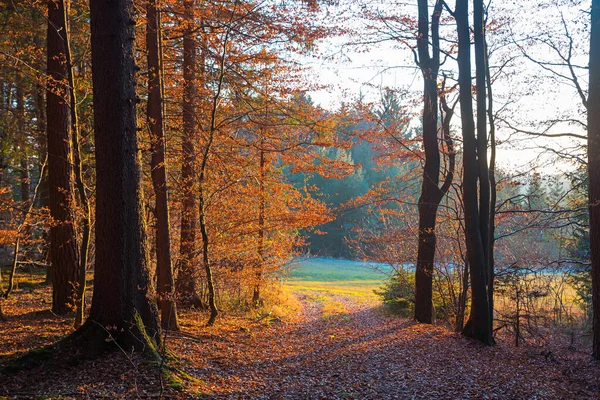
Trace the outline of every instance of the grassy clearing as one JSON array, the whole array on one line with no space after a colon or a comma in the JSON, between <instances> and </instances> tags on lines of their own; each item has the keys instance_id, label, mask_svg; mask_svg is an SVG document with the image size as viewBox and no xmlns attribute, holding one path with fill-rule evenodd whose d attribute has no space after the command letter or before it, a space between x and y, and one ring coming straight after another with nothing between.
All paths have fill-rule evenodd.
<instances>
[{"instance_id":1,"label":"grassy clearing","mask_svg":"<svg viewBox=\"0 0 600 400\"><path fill-rule=\"evenodd\" d=\"M285 286L289 288L294 292L306 295L318 302L323 302L324 312L328 310L342 310L346 309L337 301L330 297L335 296L350 297L354 302L365 303L377 303L380 299L372 292L381 286L386 277L384 273L360 262L353 261L315 258L301 261L294 266L285 282Z\"/></svg>"},{"instance_id":2,"label":"grassy clearing","mask_svg":"<svg viewBox=\"0 0 600 400\"><path fill-rule=\"evenodd\" d=\"M389 267L381 265L372 265L366 264L360 261L355 261L319 258L311 258L299 262L293 265L290 272L289 281L335 282L346 281L375 281L382 282L386 277L385 272L389 272Z\"/></svg>"}]
</instances>

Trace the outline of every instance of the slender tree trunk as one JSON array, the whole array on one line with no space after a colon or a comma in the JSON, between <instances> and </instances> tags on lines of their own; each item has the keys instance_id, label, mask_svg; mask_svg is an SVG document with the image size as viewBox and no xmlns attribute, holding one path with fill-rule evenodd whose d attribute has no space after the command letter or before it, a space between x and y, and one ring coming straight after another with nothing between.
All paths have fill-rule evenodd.
<instances>
[{"instance_id":1,"label":"slender tree trunk","mask_svg":"<svg viewBox=\"0 0 600 400\"><path fill-rule=\"evenodd\" d=\"M484 9L483 0L473 0L474 10L474 30L476 81L476 104L477 126L477 156L479 175L479 199L480 229L484 253L484 258L487 269L489 246L489 238L490 192L489 174L487 154L488 140L487 136L486 83L487 61L487 50L485 44L485 36Z\"/></svg>"},{"instance_id":2,"label":"slender tree trunk","mask_svg":"<svg viewBox=\"0 0 600 400\"><path fill-rule=\"evenodd\" d=\"M75 182L79 197L83 214L81 219L82 227L82 239L79 256L79 278L76 287L76 294L75 298L76 308L74 327L79 328L83 323L85 315L85 306L86 276L91 228L91 211L88 197L86 193L83 181L82 162L80 148L80 132L77 110L77 99L75 90L74 73L74 69L70 44L70 37L67 29L61 34L66 45L66 49L65 60L67 64L71 129L71 143L73 154L73 165ZM68 13L66 8L63 8L63 25L68 27Z\"/></svg>"},{"instance_id":3,"label":"slender tree trunk","mask_svg":"<svg viewBox=\"0 0 600 400\"><path fill-rule=\"evenodd\" d=\"M491 330L486 284L485 269L486 264L480 227L477 190L479 171L477 157L477 140L475 136L475 126L473 118L473 109L471 89L470 35L468 17L468 0L457 0L456 5L455 15L459 45L458 49L459 83L459 96L461 107L461 114L463 141L463 195L465 222L465 231L467 250L467 256L470 269L472 301L469 319L462 332L466 336L474 338L485 344L492 345L494 342Z\"/></svg>"},{"instance_id":4,"label":"slender tree trunk","mask_svg":"<svg viewBox=\"0 0 600 400\"><path fill-rule=\"evenodd\" d=\"M105 347L108 329L112 339L128 352L132 347L139 351L155 349L152 342L160 342L160 328L158 323L156 305L148 296L150 285L148 262L144 244L145 235L140 182L140 165L137 136L136 109L134 44L135 26L133 0L90 0L92 66L96 170L96 262L94 272L94 290L89 319L73 334L72 339L82 338L88 342L87 346L90 350Z\"/></svg>"},{"instance_id":5,"label":"slender tree trunk","mask_svg":"<svg viewBox=\"0 0 600 400\"><path fill-rule=\"evenodd\" d=\"M495 242L495 221L497 197L497 187L495 174L496 158L495 125L493 111L493 97L491 77L489 63L486 61L486 79L488 98L488 104L487 113L490 129L490 164L489 171L490 193L489 223L488 230L487 277L488 299L490 314L490 323L493 332L494 310L494 290L495 268L494 252ZM486 55L488 55L487 42L486 43Z\"/></svg>"},{"instance_id":6,"label":"slender tree trunk","mask_svg":"<svg viewBox=\"0 0 600 400\"><path fill-rule=\"evenodd\" d=\"M18 232L16 241L14 245L14 249L13 258L8 280L8 286L4 294L4 298L8 298L14 289L15 276L19 258L20 247L21 241L21 234L22 233Z\"/></svg>"},{"instance_id":7,"label":"slender tree trunk","mask_svg":"<svg viewBox=\"0 0 600 400\"><path fill-rule=\"evenodd\" d=\"M419 11L417 44L419 59L419 65L424 79L423 142L425 153L425 163L423 174L421 194L418 203L419 225L417 257L415 276L415 312L414 316L417 321L425 323L432 323L432 284L436 244L436 237L435 230L438 207L443 195L439 189L440 157L438 142L438 126L437 79L439 67L439 21L442 5L441 1L437 1L433 12L431 25L433 48L433 55L429 55L429 9L427 0L418 0L418 13Z\"/></svg>"},{"instance_id":8,"label":"slender tree trunk","mask_svg":"<svg viewBox=\"0 0 600 400\"><path fill-rule=\"evenodd\" d=\"M588 144L588 170L590 230L590 249L592 269L592 292L593 314L593 355L596 359L600 359L600 0L593 0L591 12L590 63L589 61L589 92L587 104Z\"/></svg>"},{"instance_id":9,"label":"slender tree trunk","mask_svg":"<svg viewBox=\"0 0 600 400\"><path fill-rule=\"evenodd\" d=\"M198 188L199 208L199 224L202 241L203 265L205 269L208 293L208 304L210 311L210 316L207 325L209 326L213 325L218 315L218 310L216 306L216 297L214 283L212 273L212 268L210 256L210 247L208 231L206 220L205 188L206 180L206 171L209 157L214 138L215 130L215 118L218 94L213 101L213 109L208 141L204 149L200 167Z\"/></svg>"},{"instance_id":10,"label":"slender tree trunk","mask_svg":"<svg viewBox=\"0 0 600 400\"><path fill-rule=\"evenodd\" d=\"M256 282L253 291L252 303L255 307L259 306L261 300L260 295L262 276L264 265L264 251L265 223L265 208L266 204L265 181L265 160L264 141L261 137L259 163L259 205L258 228L258 265L255 274Z\"/></svg>"},{"instance_id":11,"label":"slender tree trunk","mask_svg":"<svg viewBox=\"0 0 600 400\"><path fill-rule=\"evenodd\" d=\"M35 187L34 195L32 200L29 204L27 208L23 210L24 217L22 223L17 227L16 234L16 240L14 246L13 260L9 277L7 290L3 293L1 291L2 288L0 284L0 294L7 299L14 289L16 271L19 261L20 246L24 235L24 231L26 232L29 226L27 219L32 210L39 192L44 173L46 168L47 160L45 159L42 165L42 170L37 184Z\"/></svg>"},{"instance_id":12,"label":"slender tree trunk","mask_svg":"<svg viewBox=\"0 0 600 400\"><path fill-rule=\"evenodd\" d=\"M147 16L146 36L148 71L148 87L147 120L150 132L151 150L151 176L156 199L155 208L157 225L156 240L158 294L161 314L161 324L164 329L179 330L178 326L172 269L169 211L168 202L168 191L166 173L164 129L163 119L162 76L159 45L160 25L157 10L156 0L149 0L147 4Z\"/></svg>"},{"instance_id":13,"label":"slender tree trunk","mask_svg":"<svg viewBox=\"0 0 600 400\"><path fill-rule=\"evenodd\" d=\"M197 88L196 83L196 41L194 35L194 0L185 0L184 5L184 16L186 32L183 41L183 72L184 84L183 107L182 168L182 185L183 195L181 221L181 233L180 244L181 264L178 272L177 285L179 303L187 306L202 307L202 302L197 292L197 280L195 271L196 259L196 222L199 218L194 191L196 184L195 174L196 166L196 157L195 140L197 140L196 111Z\"/></svg>"},{"instance_id":14,"label":"slender tree trunk","mask_svg":"<svg viewBox=\"0 0 600 400\"><path fill-rule=\"evenodd\" d=\"M204 190L204 171L202 170L200 174L199 197L199 202L200 212L199 219L203 248L203 263L205 270L208 289L208 303L210 311L210 316L207 325L209 326L213 325L218 315L218 311L216 305L215 290L212 273L212 269L209 251L210 250L209 239L206 223L205 214L206 210Z\"/></svg>"},{"instance_id":15,"label":"slender tree trunk","mask_svg":"<svg viewBox=\"0 0 600 400\"><path fill-rule=\"evenodd\" d=\"M79 269L72 207L73 197L71 184L72 168L72 158L69 133L70 125L69 104L67 100L69 91L67 79L69 71L65 61L68 50L65 34L68 28L64 25L64 17L67 6L64 0L48 0L47 65L49 76L46 105L48 148L50 212L54 222L50 229L50 257L52 266L53 298L52 311L57 314L64 314L70 311L70 305L76 296L74 288L79 278Z\"/></svg>"},{"instance_id":16,"label":"slender tree trunk","mask_svg":"<svg viewBox=\"0 0 600 400\"><path fill-rule=\"evenodd\" d=\"M0 77L0 143L4 143L7 137L6 120L6 115L8 108L7 102L6 87L7 85L3 78L4 77ZM0 147L0 189L2 186L2 182L4 175L5 168L7 167L6 162L5 148Z\"/></svg>"},{"instance_id":17,"label":"slender tree trunk","mask_svg":"<svg viewBox=\"0 0 600 400\"><path fill-rule=\"evenodd\" d=\"M6 110L8 109L6 104L5 87L5 83L4 79L0 76L0 143L2 143L6 140L7 134L5 127ZM2 187L2 182L4 171L6 167L6 160L4 152L4 148L0 147L0 190ZM1 267L0 270L0 321L6 321L7 319L2 310L2 299L4 296L2 273Z\"/></svg>"},{"instance_id":18,"label":"slender tree trunk","mask_svg":"<svg viewBox=\"0 0 600 400\"><path fill-rule=\"evenodd\" d=\"M47 146L46 123L44 87L40 84L37 84L35 89L34 98L35 111L37 122L37 138L39 149L39 155L40 159L47 159ZM41 163L37 173L42 176L38 205L41 208L49 208L49 192L47 168L42 168ZM44 263L48 264L46 270L45 283L51 283L51 270L49 258L50 244L49 234L47 230L43 230L42 235L42 248L40 256L40 260Z\"/></svg>"},{"instance_id":19,"label":"slender tree trunk","mask_svg":"<svg viewBox=\"0 0 600 400\"><path fill-rule=\"evenodd\" d=\"M206 193L206 176L209 159L217 130L216 116L222 91L225 74L225 69L226 51L229 44L229 36L231 32L231 22L236 14L232 13L222 45L222 51L220 57L220 61L216 92L212 100L207 141L203 149L199 171L198 193L199 201L199 221L203 247L203 264L205 268L208 292L208 300L210 312L210 316L207 325L213 325L218 315L218 311L216 305L215 290L212 273L212 269L209 251L210 247L208 231L206 220L206 205L205 201Z\"/></svg>"},{"instance_id":20,"label":"slender tree trunk","mask_svg":"<svg viewBox=\"0 0 600 400\"><path fill-rule=\"evenodd\" d=\"M469 267L468 262L466 262L462 277L461 286L461 291L459 295L458 304L458 311L456 316L455 325L455 331L460 332L464 327L464 323L466 307L467 298L468 294L469 282Z\"/></svg>"},{"instance_id":21,"label":"slender tree trunk","mask_svg":"<svg viewBox=\"0 0 600 400\"><path fill-rule=\"evenodd\" d=\"M17 78L16 93L16 106L17 122L18 140L19 160L20 166L19 170L21 202L23 211L29 208L31 194L30 191L30 179L28 153L27 134L25 127L26 114L25 109L25 103L23 83L23 78L19 75Z\"/></svg>"}]
</instances>

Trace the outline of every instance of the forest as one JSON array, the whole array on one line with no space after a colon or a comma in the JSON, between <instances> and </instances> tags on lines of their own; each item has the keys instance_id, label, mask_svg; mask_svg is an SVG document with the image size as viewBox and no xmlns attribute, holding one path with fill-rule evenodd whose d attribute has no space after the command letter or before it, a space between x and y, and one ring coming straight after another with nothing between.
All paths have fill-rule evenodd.
<instances>
[{"instance_id":1,"label":"forest","mask_svg":"<svg viewBox=\"0 0 600 400\"><path fill-rule=\"evenodd\" d=\"M4 0L0 0L0 399L154 398L170 399L600 399L600 0Z\"/></svg>"}]
</instances>

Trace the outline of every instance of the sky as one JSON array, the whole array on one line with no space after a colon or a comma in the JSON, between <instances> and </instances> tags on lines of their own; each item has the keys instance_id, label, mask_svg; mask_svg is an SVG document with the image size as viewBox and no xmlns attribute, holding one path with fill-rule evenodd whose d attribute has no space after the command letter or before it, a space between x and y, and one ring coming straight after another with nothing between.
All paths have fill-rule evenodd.
<instances>
[{"instance_id":1,"label":"sky","mask_svg":"<svg viewBox=\"0 0 600 400\"><path fill-rule=\"evenodd\" d=\"M490 60L492 73L507 62L502 72L494 82L495 108L499 115L513 126L527 131L542 132L547 126L548 121L560 119L585 119L579 94L570 82L558 75L570 76L569 68L552 65L539 66L523 55L522 48L532 59L553 64L563 62L553 45L566 57L568 53L569 37L573 38L572 63L576 66L587 66L587 51L588 35L585 10L589 8L589 2L574 0L496 0L491 3L490 16L495 16L493 31L489 32L489 43L494 52ZM335 109L343 102L349 102L361 95L367 101L378 101L382 89L388 87L405 94L407 105L418 121L418 102L422 89L421 72L415 67L412 53L406 44L392 41L359 46L348 45L357 41L374 41L385 37L387 27L379 21L371 22L360 17L366 13L360 5L346 3L327 11L334 13L344 10L346 16L354 14L345 24L355 30L353 34L326 40L321 43L322 56L318 59L306 59L305 64L311 67L313 79L328 88L309 93L314 102L326 108ZM572 169L572 164L554 161L550 156L541 155L543 147L559 151L569 148L578 142L571 139L551 139L518 135L500 122L497 136L502 142L499 147L498 163L506 168L519 169L530 169L534 162L539 162L539 168L554 173ZM416 2L384 2L367 1L371 10L377 9L380 14L410 15L416 13ZM549 132L570 132L585 134L582 126L558 123ZM452 38L455 28L451 20L447 20L441 30L441 37ZM587 69L574 68L582 89L587 90ZM456 76L455 60L448 59L442 69ZM454 118L454 135L460 137L460 126ZM334 23L339 23L329 14L327 18ZM449 42L443 42L447 49Z\"/></svg>"}]
</instances>

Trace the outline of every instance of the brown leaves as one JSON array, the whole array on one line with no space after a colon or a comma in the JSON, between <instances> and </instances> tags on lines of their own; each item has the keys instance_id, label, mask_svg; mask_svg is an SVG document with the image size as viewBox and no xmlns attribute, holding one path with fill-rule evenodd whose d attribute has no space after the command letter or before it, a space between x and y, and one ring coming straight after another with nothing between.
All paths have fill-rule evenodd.
<instances>
[{"instance_id":1,"label":"brown leaves","mask_svg":"<svg viewBox=\"0 0 600 400\"><path fill-rule=\"evenodd\" d=\"M515 348L501 340L495 348L484 347L442 327L416 324L412 321L384 315L371 303L357 303L354 297L319 293L299 296L303 307L298 318L285 317L279 322L268 323L262 319L227 316L216 326L208 328L201 323L206 317L197 312L185 312L180 321L185 332L169 333L166 342L182 364L176 366L190 375L183 392L166 392L165 396L186 398L201 393L210 398L309 398L313 399L358 398L392 399L397 398L454 398L509 399L534 398L540 399L593 398L598 395L598 370L586 354L570 351L559 341L547 343L544 352L552 351L553 360L540 356L537 348ZM61 369L43 368L24 372L12 378L0 377L0 395L23 393L70 397L78 394L123 398L153 396L161 392L155 369L134 363L136 369L117 351L100 359ZM70 318L56 317L43 311L48 306L41 301L49 296L49 288L37 288L32 293L17 292L18 296L5 303L9 321L0 325L0 352L5 356L0 362L6 362L6 356L50 343L71 330ZM324 306L328 301L343 304L330 316L324 316Z\"/></svg>"}]
</instances>

